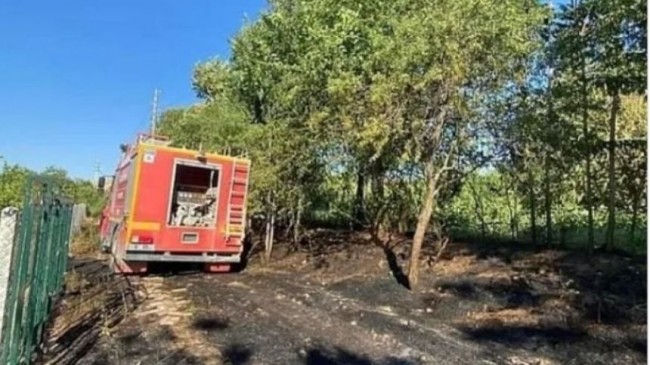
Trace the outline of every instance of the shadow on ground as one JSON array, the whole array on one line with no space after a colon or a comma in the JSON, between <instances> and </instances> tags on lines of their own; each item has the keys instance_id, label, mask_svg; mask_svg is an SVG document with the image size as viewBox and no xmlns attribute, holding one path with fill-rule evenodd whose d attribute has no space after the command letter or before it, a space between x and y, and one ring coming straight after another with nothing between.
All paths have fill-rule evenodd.
<instances>
[{"instance_id":1,"label":"shadow on ground","mask_svg":"<svg viewBox=\"0 0 650 365\"><path fill-rule=\"evenodd\" d=\"M327 349L320 347L316 347L307 350L302 354L304 358L304 365L415 365L416 363L402 359L392 358L391 357L377 361L373 361L362 355L358 355L341 348Z\"/></svg>"},{"instance_id":2,"label":"shadow on ground","mask_svg":"<svg viewBox=\"0 0 650 365\"><path fill-rule=\"evenodd\" d=\"M562 363L571 359L577 364L645 364L647 343L646 327L647 299L646 258L598 252L590 256L584 252L541 247L510 242L468 243L452 242L438 260L431 260L438 253L432 239L428 239L423 248L421 283L417 289L388 300L384 300L388 293L375 287L384 281L378 279L388 271L398 285L409 287L404 271L410 240L400 236L389 244L379 243L371 236L342 231L328 235L325 231L311 236L311 247L300 248L310 260L319 259L326 263L310 267L333 277L331 290L339 290L369 303L400 307L405 312L426 309L426 320L439 321L455 327L468 340L487 346L505 346L514 350L526 349L532 353ZM344 354L318 351L311 353L312 362L333 363ZM358 272L369 273L360 278L350 268ZM363 364L367 359L347 359ZM342 280L353 281L347 286Z\"/></svg>"},{"instance_id":3,"label":"shadow on ground","mask_svg":"<svg viewBox=\"0 0 650 365\"><path fill-rule=\"evenodd\" d=\"M202 316L195 319L192 324L192 328L208 332L227 329L229 326L229 321L223 318Z\"/></svg>"},{"instance_id":4,"label":"shadow on ground","mask_svg":"<svg viewBox=\"0 0 650 365\"><path fill-rule=\"evenodd\" d=\"M223 357L227 362L225 363L232 365L244 365L248 364L253 354L253 350L245 345L238 344L234 344L229 346L222 350Z\"/></svg>"},{"instance_id":5,"label":"shadow on ground","mask_svg":"<svg viewBox=\"0 0 650 365\"><path fill-rule=\"evenodd\" d=\"M646 332L647 284L645 258L598 253L590 256L583 253L539 248L516 244L455 244L432 269L431 284L432 289L424 302L434 308L434 315L456 319L451 323L464 333L467 339L485 344L496 343L515 349L524 348L547 356L563 363L570 359L578 364L615 363L642 363L646 360L647 337Z\"/></svg>"},{"instance_id":6,"label":"shadow on ground","mask_svg":"<svg viewBox=\"0 0 650 365\"><path fill-rule=\"evenodd\" d=\"M486 359L512 353L530 356L523 364L646 364L646 304L647 284L645 259L598 253L591 256L580 253L515 244L451 243L439 259L430 261L436 250L428 240L424 247L420 285L414 290L404 290L404 271L410 240L404 239L389 246L376 244L369 235L339 231L310 232L307 241L296 250L283 242L277 242L274 259L262 270L252 270L229 279L244 282L245 286L229 286L227 277L178 277L177 285L195 288L187 294L194 304L206 303L206 313L193 319L191 328L209 336L213 343L225 344L220 350L225 362L234 365L251 365L256 358L278 363L313 365L410 365L415 363L395 358L376 359L335 346L331 335L306 344L299 351L298 346L320 323L290 312L285 319L266 315L255 307L270 308L277 303L309 313L321 312L342 322L340 336L346 336L347 324L376 334L387 334L424 354L441 356L434 331L477 348ZM142 337L136 333L123 337L124 346L137 349ZM168 344L174 339L161 339L148 344L169 352ZM395 355L391 352L375 351L376 356ZM161 364L176 364L185 360L166 361ZM177 355L162 352L171 359ZM271 295L260 295L274 289Z\"/></svg>"}]
</instances>

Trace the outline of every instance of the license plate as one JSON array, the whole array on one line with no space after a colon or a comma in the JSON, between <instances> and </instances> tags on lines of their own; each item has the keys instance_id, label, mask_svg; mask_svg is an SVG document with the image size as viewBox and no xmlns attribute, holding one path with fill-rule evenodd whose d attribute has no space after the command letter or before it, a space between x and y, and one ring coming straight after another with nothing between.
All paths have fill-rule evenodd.
<instances>
[{"instance_id":1,"label":"license plate","mask_svg":"<svg viewBox=\"0 0 650 365\"><path fill-rule=\"evenodd\" d=\"M149 244L129 244L127 250L132 251L153 251L154 249L153 245Z\"/></svg>"}]
</instances>

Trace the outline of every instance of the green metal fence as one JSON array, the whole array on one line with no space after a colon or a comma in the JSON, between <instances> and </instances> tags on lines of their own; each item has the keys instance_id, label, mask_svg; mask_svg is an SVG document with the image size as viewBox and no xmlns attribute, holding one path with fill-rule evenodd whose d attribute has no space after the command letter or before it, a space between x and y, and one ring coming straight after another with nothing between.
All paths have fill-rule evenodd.
<instances>
[{"instance_id":1,"label":"green metal fence","mask_svg":"<svg viewBox=\"0 0 650 365\"><path fill-rule=\"evenodd\" d=\"M42 338L44 328L51 313L55 297L62 290L70 236L70 228L73 206L71 202L63 196L57 187L46 179L34 176L29 179L25 191L24 202L19 216L12 250L11 267L7 289L0 350L0 364L6 365L29 364Z\"/></svg>"}]
</instances>

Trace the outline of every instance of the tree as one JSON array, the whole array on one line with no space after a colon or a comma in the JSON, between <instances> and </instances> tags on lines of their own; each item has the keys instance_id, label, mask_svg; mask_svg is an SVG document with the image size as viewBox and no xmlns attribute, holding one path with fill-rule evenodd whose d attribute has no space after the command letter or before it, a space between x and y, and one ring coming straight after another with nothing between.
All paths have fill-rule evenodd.
<instances>
[{"instance_id":1,"label":"tree","mask_svg":"<svg viewBox=\"0 0 650 365\"><path fill-rule=\"evenodd\" d=\"M193 73L192 84L197 96L210 102L221 101L224 99L231 99L232 95L232 74L230 66L224 61L218 59L214 59L197 65Z\"/></svg>"},{"instance_id":2,"label":"tree","mask_svg":"<svg viewBox=\"0 0 650 365\"><path fill-rule=\"evenodd\" d=\"M630 222L632 234L641 222L645 181L639 167L646 157L621 139L644 139L640 134L622 135L646 102L630 103L630 96L642 89L645 29L644 5L638 0L621 0L611 3L593 0L576 1L553 14L535 1L470 2L401 0L386 2L366 0L274 0L257 20L246 25L233 39L230 59L206 61L195 68L192 83L202 103L164 113L160 130L171 135L173 143L193 148L215 149L224 145L247 148L253 161L249 212L265 215L266 258L271 256L275 227L282 227L298 243L302 218L346 221L371 228L377 239L383 230L416 228L409 265L410 284L416 286L419 258L428 229L441 236L456 221L480 229L485 235L502 234L518 240L529 225L533 242L566 243L566 229L580 230L586 221L588 247L594 247L595 232L609 207L609 216ZM497 190L508 198L489 196ZM555 70L551 81L546 70ZM608 147L616 153L604 154Z\"/></svg>"},{"instance_id":3,"label":"tree","mask_svg":"<svg viewBox=\"0 0 650 365\"><path fill-rule=\"evenodd\" d=\"M471 124L480 122L477 111L481 102L481 95L499 90L535 45L535 31L543 13L535 3L503 2L496 4L472 4L444 1L434 5L416 1L402 1L382 3L321 0L314 2L277 1L272 3L271 10L243 31L234 42L232 68L237 75L239 95L259 123L279 122L293 129L312 132L311 137L329 136L351 156L359 172L357 211L364 191L365 174L374 174L376 196L381 197L381 180L386 170L405 160L417 163L420 177L426 181L409 268L412 285L417 283L419 253L438 193L444 187L443 176L458 167L456 157L473 149L472 137L481 129ZM318 144L317 154L329 148L327 144ZM467 12L476 14L468 23ZM508 14L506 23L499 17ZM359 165L360 160L370 164Z\"/></svg>"},{"instance_id":4,"label":"tree","mask_svg":"<svg viewBox=\"0 0 650 365\"><path fill-rule=\"evenodd\" d=\"M436 4L436 9L414 5L403 19L395 18L394 33L386 38L388 45L384 54L389 59L385 64L395 67L391 85L381 85L394 91L393 105L404 105L401 127L408 136L408 145L413 157L422 164L426 184L425 197L422 202L412 248L409 267L409 284L415 287L418 279L418 265L421 247L440 190L444 184L441 179L448 171L462 167L456 165L457 157L476 145L471 136L479 128L480 118L476 118L483 95L499 91L536 45L535 32L540 24L543 13L534 3L526 3L505 1L497 4L473 4L450 1ZM474 15L470 20L465 17L468 11ZM435 14L446 14L442 18ZM419 24L429 24L425 28Z\"/></svg>"},{"instance_id":5,"label":"tree","mask_svg":"<svg viewBox=\"0 0 650 365\"><path fill-rule=\"evenodd\" d=\"M617 172L620 188L617 197L617 206L631 215L631 219L629 231L629 241L635 242L640 210L645 208L645 200L647 185L647 151L646 147L647 133L646 129L647 111L645 96L636 94L631 94L623 97L621 101L621 111L619 127L617 131L617 162L618 167Z\"/></svg>"},{"instance_id":6,"label":"tree","mask_svg":"<svg viewBox=\"0 0 650 365\"><path fill-rule=\"evenodd\" d=\"M30 171L25 168L18 165L10 165L5 161L3 165L2 170L0 173L0 209L10 206L17 207L21 207L23 202L23 196L26 182Z\"/></svg>"},{"instance_id":7,"label":"tree","mask_svg":"<svg viewBox=\"0 0 650 365\"><path fill-rule=\"evenodd\" d=\"M592 35L595 46L595 53L594 57L596 62L595 79L596 84L606 92L610 100L610 111L608 121L609 134L608 139L608 218L606 247L611 250L614 244L614 233L616 222L616 130L621 104L621 93L639 92L645 89L646 81L645 71L647 62L646 55L647 33L646 2L638 0L622 0L614 2L607 2L591 0L583 3L593 15L594 23Z\"/></svg>"},{"instance_id":8,"label":"tree","mask_svg":"<svg viewBox=\"0 0 650 365\"><path fill-rule=\"evenodd\" d=\"M593 31L591 15L587 8L582 5L581 1L573 0L570 4L561 6L561 11L556 15L554 34L555 38L554 43L550 46L553 50L557 67L560 111L570 120L580 119L581 125L581 136L569 144L573 154L578 153L575 157L579 160L584 160L584 174L585 204L587 212L587 225L588 235L587 244L590 249L594 247L594 202L592 188L593 184L592 163L593 135L590 120L590 113L595 108L592 95L593 87L591 76L593 65L593 47L588 34ZM581 95L578 100L574 95Z\"/></svg>"},{"instance_id":9,"label":"tree","mask_svg":"<svg viewBox=\"0 0 650 365\"><path fill-rule=\"evenodd\" d=\"M46 168L40 173L36 173L28 169L18 165L10 165L5 162L0 175L0 208L8 206L22 207L27 181L30 176L39 176L43 178L42 181L53 185L65 196L69 198L76 204L87 204L88 213L92 216L95 216L101 213L105 199L104 195L89 181L81 179L73 179L69 177L66 170L52 166Z\"/></svg>"}]
</instances>

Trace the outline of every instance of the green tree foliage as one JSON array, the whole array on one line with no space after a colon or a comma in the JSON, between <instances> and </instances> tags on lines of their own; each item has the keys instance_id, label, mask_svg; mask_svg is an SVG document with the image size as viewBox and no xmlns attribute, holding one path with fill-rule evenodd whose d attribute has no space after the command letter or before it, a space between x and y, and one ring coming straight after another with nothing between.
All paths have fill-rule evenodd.
<instances>
[{"instance_id":1,"label":"green tree foliage","mask_svg":"<svg viewBox=\"0 0 650 365\"><path fill-rule=\"evenodd\" d=\"M220 101L229 97L231 91L232 75L228 64L218 59L217 59L197 65L194 71L192 82L195 91L199 97L212 101Z\"/></svg>"},{"instance_id":2,"label":"green tree foliage","mask_svg":"<svg viewBox=\"0 0 650 365\"><path fill-rule=\"evenodd\" d=\"M61 189L62 194L68 197L78 204L86 204L88 212L91 216L96 216L100 214L105 202L105 197L103 193L99 192L92 182L87 180L70 178L64 169L51 166L46 168L41 173L36 173L18 165L9 165L6 161L0 173L0 207L12 206L21 207L23 203L23 197L25 192L26 184L30 175L40 175L44 181L54 184Z\"/></svg>"},{"instance_id":3,"label":"green tree foliage","mask_svg":"<svg viewBox=\"0 0 650 365\"><path fill-rule=\"evenodd\" d=\"M645 138L645 96L639 95L645 84L645 3L639 0L582 0L553 9L534 1L441 1L400 0L396 1L274 0L258 19L245 25L232 41L231 59L206 61L196 67L192 81L201 103L182 109L168 110L161 119L160 133L171 135L174 145L215 150L229 146L247 149L252 159L251 212L265 215L267 238L276 226L295 227L293 237L297 241L301 219L320 224L323 219L370 226L377 234L383 230L415 231L410 270L411 282L415 285L419 251L431 221L439 234L471 231L484 238L499 237L549 244L581 244L591 249L603 242L608 213L610 238L614 211L617 232L627 230L633 240L645 221L646 155L640 144ZM273 243L267 239L268 252Z\"/></svg>"},{"instance_id":4,"label":"green tree foliage","mask_svg":"<svg viewBox=\"0 0 650 365\"><path fill-rule=\"evenodd\" d=\"M645 4L639 1L606 2L605 1L571 1L557 11L543 33L545 41L544 47L534 54L523 83L515 89L494 108L506 122L496 126L497 135L504 148L499 163L515 174L531 226L530 238L539 243L553 244L564 243L566 230L585 226L584 246L590 249L604 244L603 226L607 226L607 240L610 249L613 245L613 235L620 244L628 240L621 233L629 225L630 237L634 237L639 210L644 204L641 191L645 190L645 138L645 97L637 93L645 84L645 13Z\"/></svg>"},{"instance_id":5,"label":"green tree foliage","mask_svg":"<svg viewBox=\"0 0 650 365\"><path fill-rule=\"evenodd\" d=\"M377 3L369 1L358 2L320 1L315 2L277 1L259 21L246 28L233 44L233 69L241 83L241 95L258 122L280 121L303 134L326 137L334 146L319 146L318 152L332 148L348 155L342 162L375 180L375 196L384 201L381 191L386 172L403 164L415 164L428 182L426 200L420 203L422 209L415 247L421 244L439 190L438 182L457 159L456 155L470 147L468 125L480 101L475 95L494 91L518 65L518 59L526 56L534 46L534 29L539 23L541 11L533 2L522 7L520 3L473 4L452 1L433 4L415 1ZM477 14L468 25L464 15L469 10ZM509 14L509 22L497 21L497 15ZM360 179L358 191L365 190ZM435 16L442 12L446 17Z\"/></svg>"},{"instance_id":6,"label":"green tree foliage","mask_svg":"<svg viewBox=\"0 0 650 365\"><path fill-rule=\"evenodd\" d=\"M224 101L219 103L198 104L184 110L171 110L164 113L161 117L156 132L165 135L172 136L173 145L193 149L214 150L228 146L235 148L244 146L245 131L247 127L247 116L244 110L236 104Z\"/></svg>"},{"instance_id":7,"label":"green tree foliage","mask_svg":"<svg viewBox=\"0 0 650 365\"><path fill-rule=\"evenodd\" d=\"M25 186L26 181L30 171L18 165L10 165L5 161L2 168L2 172L0 174L0 208L10 206L19 207L22 205Z\"/></svg>"}]
</instances>

